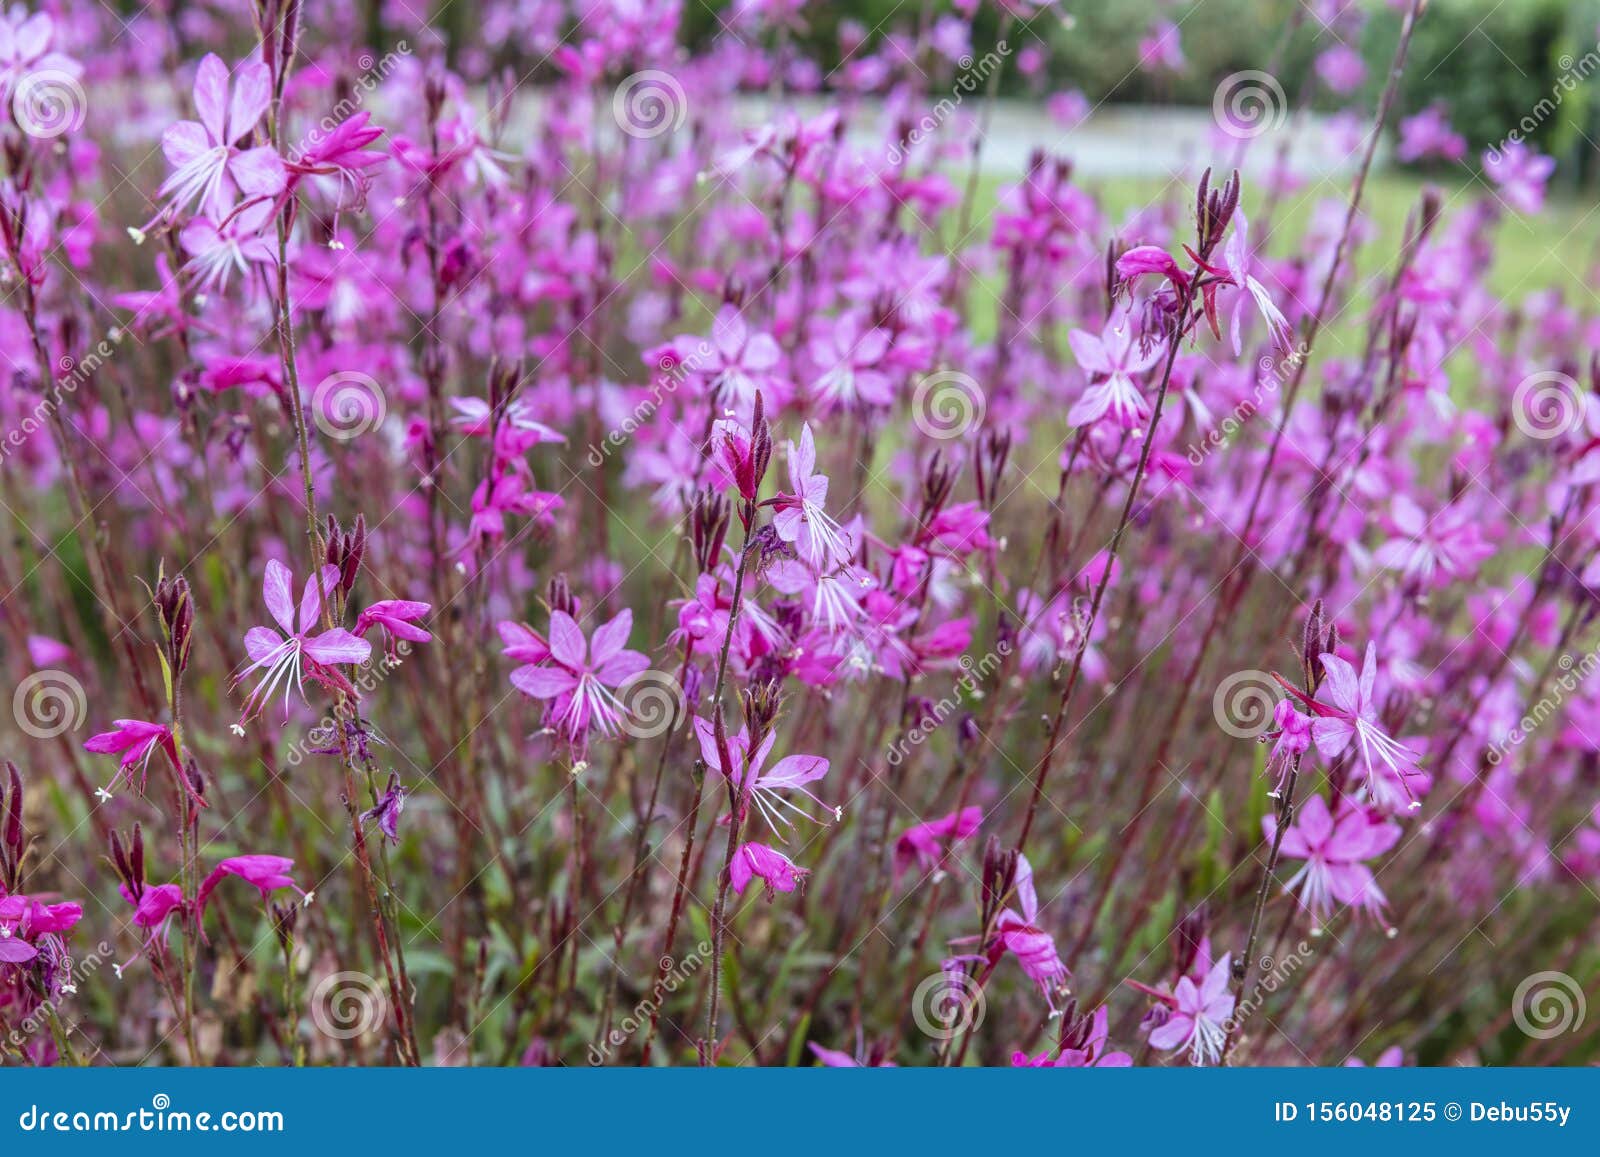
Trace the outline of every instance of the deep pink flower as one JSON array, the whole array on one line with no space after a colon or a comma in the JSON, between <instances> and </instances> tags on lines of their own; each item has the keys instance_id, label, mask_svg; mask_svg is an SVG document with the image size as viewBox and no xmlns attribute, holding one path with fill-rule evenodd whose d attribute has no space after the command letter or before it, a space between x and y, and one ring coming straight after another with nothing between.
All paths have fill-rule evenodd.
<instances>
[{"instance_id":1,"label":"deep pink flower","mask_svg":"<svg viewBox=\"0 0 1600 1157\"><path fill-rule=\"evenodd\" d=\"M1071 973L1058 954L1053 937L1039 926L1039 908L1031 866L1025 856L1019 856L1015 870L1014 893L1018 907L1005 909L997 919L989 951L991 961L995 961L1005 952L1011 952L1025 972L1045 996L1047 1004L1054 1010L1054 994L1066 981Z\"/></svg>"},{"instance_id":2,"label":"deep pink flower","mask_svg":"<svg viewBox=\"0 0 1600 1157\"><path fill-rule=\"evenodd\" d=\"M432 640L432 634L415 623L432 611L430 603L408 600L380 600L358 613L352 633L363 636L375 626L381 627L386 636L413 642L427 642Z\"/></svg>"},{"instance_id":3,"label":"deep pink flower","mask_svg":"<svg viewBox=\"0 0 1600 1157\"><path fill-rule=\"evenodd\" d=\"M302 895L302 903L309 904L314 894L302 890L288 874L294 863L293 859L267 854L247 854L224 859L201 882L195 898L196 912L202 916L211 893L220 882L230 876L235 876L257 887L263 902L275 889L288 888Z\"/></svg>"},{"instance_id":4,"label":"deep pink flower","mask_svg":"<svg viewBox=\"0 0 1600 1157\"><path fill-rule=\"evenodd\" d=\"M131 787L135 771L139 773L139 790L143 792L150 758L156 750L164 750L176 768L179 761L172 731L168 726L138 720L118 719L113 721L113 730L97 734L84 741L85 751L106 754L121 754L119 773Z\"/></svg>"},{"instance_id":5,"label":"deep pink flower","mask_svg":"<svg viewBox=\"0 0 1600 1157\"><path fill-rule=\"evenodd\" d=\"M778 892L789 893L795 891L807 873L776 850L758 843L747 842L737 850L730 865L730 883L735 892L741 894L752 879L759 878L765 886L768 899L772 900Z\"/></svg>"},{"instance_id":6,"label":"deep pink flower","mask_svg":"<svg viewBox=\"0 0 1600 1157\"><path fill-rule=\"evenodd\" d=\"M977 806L969 806L941 818L916 825L903 832L896 841L894 852L895 870L897 879L914 863L924 872L933 871L939 864L946 848L969 838L976 833L983 819L982 809Z\"/></svg>"}]
</instances>

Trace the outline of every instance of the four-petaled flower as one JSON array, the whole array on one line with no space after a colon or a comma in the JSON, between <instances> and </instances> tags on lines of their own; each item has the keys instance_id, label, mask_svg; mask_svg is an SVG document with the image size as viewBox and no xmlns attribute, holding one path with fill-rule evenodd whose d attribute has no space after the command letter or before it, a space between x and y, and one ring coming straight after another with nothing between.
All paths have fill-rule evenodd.
<instances>
[{"instance_id":1,"label":"four-petaled flower","mask_svg":"<svg viewBox=\"0 0 1600 1157\"><path fill-rule=\"evenodd\" d=\"M617 736L631 715L614 690L649 667L648 656L625 648L633 624L632 610L625 609L587 638L572 616L560 610L552 611L545 659L514 670L509 678L515 687L532 698L552 701L548 723L571 743L579 746L592 727L608 738Z\"/></svg>"},{"instance_id":2,"label":"four-petaled flower","mask_svg":"<svg viewBox=\"0 0 1600 1157\"><path fill-rule=\"evenodd\" d=\"M325 564L304 586L297 613L292 598L292 573L275 559L266 564L263 588L264 600L280 630L257 625L245 633L244 644L252 662L234 678L235 686L256 670L264 672L246 700L244 720L254 717L282 682L287 716L290 686L297 686L304 698L304 660L310 660L312 676L336 683L343 679L330 669L337 664L357 664L369 660L372 645L346 629L334 627L312 634L339 584L339 567Z\"/></svg>"}]
</instances>

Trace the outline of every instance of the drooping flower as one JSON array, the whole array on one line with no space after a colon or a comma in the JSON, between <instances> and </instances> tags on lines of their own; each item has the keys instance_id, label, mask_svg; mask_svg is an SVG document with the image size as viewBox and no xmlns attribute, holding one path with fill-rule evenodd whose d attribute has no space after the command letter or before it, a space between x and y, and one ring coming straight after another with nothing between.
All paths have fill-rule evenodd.
<instances>
[{"instance_id":1,"label":"drooping flower","mask_svg":"<svg viewBox=\"0 0 1600 1157\"><path fill-rule=\"evenodd\" d=\"M293 578L288 568L274 559L266 564L263 587L264 602L280 629L258 626L247 631L243 641L252 662L234 678L235 686L256 670L264 672L246 700L244 720L254 717L282 682L284 687L286 715L291 685L297 687L304 699L304 662L310 660L312 677L331 677L334 665L363 663L370 658L371 644L343 628L334 627L313 634L321 619L325 601L330 601L339 581L339 567L326 564L305 584L297 612L291 594Z\"/></svg>"},{"instance_id":2,"label":"drooping flower","mask_svg":"<svg viewBox=\"0 0 1600 1157\"><path fill-rule=\"evenodd\" d=\"M989 948L990 961L997 961L1006 951L1012 953L1025 973L1036 983L1052 1011L1054 1007L1053 995L1069 977L1069 970L1058 954L1053 936L1039 927L1039 907L1031 866L1025 856L1018 856L1012 888L1018 907L1004 909L996 920Z\"/></svg>"},{"instance_id":3,"label":"drooping flower","mask_svg":"<svg viewBox=\"0 0 1600 1157\"><path fill-rule=\"evenodd\" d=\"M104 754L121 754L119 773L129 785L133 786L135 771L139 776L139 790L143 792L147 776L149 759L158 750L165 751L176 767L179 761L172 730L165 725L130 719L113 720L113 730L96 734L84 742L85 751Z\"/></svg>"},{"instance_id":4,"label":"drooping flower","mask_svg":"<svg viewBox=\"0 0 1600 1157\"><path fill-rule=\"evenodd\" d=\"M263 901L276 889L288 888L300 894L304 904L310 904L314 894L301 889L288 873L295 863L292 859L268 854L246 854L225 859L219 862L200 884L195 897L196 913L202 917L210 895L217 885L230 876L237 877L257 888Z\"/></svg>"},{"instance_id":5,"label":"drooping flower","mask_svg":"<svg viewBox=\"0 0 1600 1157\"><path fill-rule=\"evenodd\" d=\"M730 865L730 884L736 893L741 894L752 879L759 878L765 886L768 900L773 900L777 892L790 893L795 891L807 874L807 870L800 868L779 852L763 844L748 841L737 850Z\"/></svg>"},{"instance_id":6,"label":"drooping flower","mask_svg":"<svg viewBox=\"0 0 1600 1157\"><path fill-rule=\"evenodd\" d=\"M896 841L894 852L896 880L914 863L923 872L933 871L938 867L946 849L972 836L978 829L984 816L980 806L968 806L941 818L916 825L903 832Z\"/></svg>"},{"instance_id":7,"label":"drooping flower","mask_svg":"<svg viewBox=\"0 0 1600 1157\"><path fill-rule=\"evenodd\" d=\"M432 611L432 604L411 600L381 600L359 612L354 625L353 633L362 637L375 626L380 627L386 637L418 643L432 641L431 633L415 623Z\"/></svg>"},{"instance_id":8,"label":"drooping flower","mask_svg":"<svg viewBox=\"0 0 1600 1157\"><path fill-rule=\"evenodd\" d=\"M589 639L571 616L560 610L551 612L547 659L514 670L509 678L516 688L532 698L551 701L549 723L572 744L580 746L592 727L608 738L616 736L629 718L629 711L613 690L650 667L648 656L625 648L633 624L632 609L625 609L607 623L596 628Z\"/></svg>"}]
</instances>

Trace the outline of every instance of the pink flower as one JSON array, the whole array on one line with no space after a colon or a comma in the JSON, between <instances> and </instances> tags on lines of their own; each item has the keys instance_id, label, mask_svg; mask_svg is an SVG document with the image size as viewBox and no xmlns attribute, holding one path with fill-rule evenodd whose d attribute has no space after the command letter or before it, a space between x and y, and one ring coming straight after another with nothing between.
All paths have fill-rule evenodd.
<instances>
[{"instance_id":1,"label":"pink flower","mask_svg":"<svg viewBox=\"0 0 1600 1157\"><path fill-rule=\"evenodd\" d=\"M1058 1056L1052 1058L1049 1048L1034 1058L1021 1050L1012 1054L1012 1067L1131 1067L1132 1059L1126 1052L1105 1052L1109 1037L1107 1008L1103 1005L1092 1014L1075 1018L1070 1011L1063 1017L1062 1045Z\"/></svg>"},{"instance_id":2,"label":"pink flower","mask_svg":"<svg viewBox=\"0 0 1600 1157\"><path fill-rule=\"evenodd\" d=\"M286 171L276 151L267 145L241 150L237 144L248 137L266 111L271 98L271 73L264 63L254 60L237 67L230 101L228 69L215 54L208 54L198 66L193 94L199 121L182 121L168 128L162 138L162 150L174 170L161 187L158 195L170 198L167 208L176 210L198 202L203 212L216 221L225 218L232 200L228 190L230 184L247 197L275 198L286 186Z\"/></svg>"},{"instance_id":3,"label":"pink flower","mask_svg":"<svg viewBox=\"0 0 1600 1157\"><path fill-rule=\"evenodd\" d=\"M1389 851L1402 835L1398 825L1344 799L1335 818L1322 796L1312 796L1298 808L1293 826L1283 834L1282 853L1286 856L1307 861L1285 885L1292 894L1298 890L1299 903L1320 923L1334 913L1335 905L1355 907L1377 917L1386 901L1370 869L1361 862ZM1266 838L1271 841L1277 828L1274 815L1262 820Z\"/></svg>"},{"instance_id":4,"label":"pink flower","mask_svg":"<svg viewBox=\"0 0 1600 1157\"><path fill-rule=\"evenodd\" d=\"M617 735L631 715L612 690L647 669L650 661L642 653L624 649L632 628L632 611L626 608L613 619L596 629L589 640L572 617L560 610L551 612L548 660L513 670L510 679L514 687L533 698L552 701L550 723L571 742L579 745L592 726L609 738Z\"/></svg>"},{"instance_id":5,"label":"pink flower","mask_svg":"<svg viewBox=\"0 0 1600 1157\"><path fill-rule=\"evenodd\" d=\"M113 730L97 734L84 741L85 751L107 754L121 753L120 773L131 787L136 768L140 776L140 792L144 790L148 761L157 749L165 751L175 767L180 764L172 731L168 726L137 720L118 719L113 721Z\"/></svg>"},{"instance_id":6,"label":"pink flower","mask_svg":"<svg viewBox=\"0 0 1600 1157\"><path fill-rule=\"evenodd\" d=\"M1482 155L1485 172L1498 188L1501 199L1512 209L1530 216L1538 214L1543 206L1546 183L1556 167L1553 158L1542 156L1521 142L1513 140L1507 142L1501 150L1489 149Z\"/></svg>"},{"instance_id":7,"label":"pink flower","mask_svg":"<svg viewBox=\"0 0 1600 1157\"><path fill-rule=\"evenodd\" d=\"M924 872L934 871L940 863L944 849L969 838L976 833L983 819L982 808L970 806L941 818L916 825L903 832L896 841L894 850L895 870L897 880L913 862Z\"/></svg>"},{"instance_id":8,"label":"pink flower","mask_svg":"<svg viewBox=\"0 0 1600 1157\"><path fill-rule=\"evenodd\" d=\"M777 851L759 843L750 842L742 845L736 852L730 866L730 883L735 892L741 894L753 878L760 878L765 886L769 902L778 892L789 893L794 892L807 873Z\"/></svg>"},{"instance_id":9,"label":"pink flower","mask_svg":"<svg viewBox=\"0 0 1600 1157\"><path fill-rule=\"evenodd\" d=\"M1378 721L1379 706L1374 694L1376 671L1376 645L1369 641L1359 681L1351 664L1337 655L1325 654L1320 656L1326 676L1311 706L1316 717L1312 726L1313 739L1323 758L1336 759L1354 744L1356 757L1367 772L1369 789L1383 770L1403 779L1416 773L1416 755L1384 732ZM1421 807L1414 799L1411 807Z\"/></svg>"},{"instance_id":10,"label":"pink flower","mask_svg":"<svg viewBox=\"0 0 1600 1157\"><path fill-rule=\"evenodd\" d=\"M1396 149L1396 158L1403 162L1411 163L1436 157L1448 161L1458 161L1464 158L1467 148L1465 138L1452 130L1444 108L1437 103L1412 116L1404 119L1399 124L1400 139Z\"/></svg>"},{"instance_id":11,"label":"pink flower","mask_svg":"<svg viewBox=\"0 0 1600 1157\"><path fill-rule=\"evenodd\" d=\"M816 471L816 449L810 425L805 424L799 445L788 442L788 472L793 493L780 495L770 501L775 507L774 526L780 538L794 545L801 558L818 570L831 570L849 560L854 551L853 541L824 510L830 479Z\"/></svg>"},{"instance_id":12,"label":"pink flower","mask_svg":"<svg viewBox=\"0 0 1600 1157\"><path fill-rule=\"evenodd\" d=\"M1233 1015L1235 1000L1229 991L1230 955L1225 955L1209 969L1199 986L1187 975L1179 979L1173 995L1166 999L1172 1011L1165 1022L1151 1030L1148 1040L1152 1047L1174 1052L1187 1049L1193 1065L1211 1064L1219 1060L1226 1037L1225 1022Z\"/></svg>"},{"instance_id":13,"label":"pink flower","mask_svg":"<svg viewBox=\"0 0 1600 1157\"><path fill-rule=\"evenodd\" d=\"M1053 1010L1053 993L1064 984L1070 973L1058 954L1053 937L1038 926L1039 908L1031 867L1025 856L1019 856L1015 872L1014 892L1020 911L1008 907L997 919L989 950L991 962L1008 950L1014 955L1025 973L1037 984Z\"/></svg>"},{"instance_id":14,"label":"pink flower","mask_svg":"<svg viewBox=\"0 0 1600 1157\"><path fill-rule=\"evenodd\" d=\"M1163 357L1163 347L1156 343L1141 351L1124 310L1114 313L1099 336L1080 330L1069 331L1069 343L1080 366L1090 377L1104 379L1089 387L1069 411L1066 421L1074 427L1089 425L1109 414L1118 426L1128 429L1141 427L1149 411L1132 376L1149 371Z\"/></svg>"},{"instance_id":15,"label":"pink flower","mask_svg":"<svg viewBox=\"0 0 1600 1157\"><path fill-rule=\"evenodd\" d=\"M191 259L186 267L194 275L196 288L202 291L225 288L233 271L247 276L251 266L273 264L276 260L275 252L261 232L273 217L274 207L270 202L260 201L244 205L230 213L218 224L206 217L196 217L185 225L180 235L181 246Z\"/></svg>"},{"instance_id":16,"label":"pink flower","mask_svg":"<svg viewBox=\"0 0 1600 1157\"><path fill-rule=\"evenodd\" d=\"M1130 283L1147 274L1154 274L1166 277L1179 291L1188 289L1189 278L1170 254L1157 246L1144 245L1132 248L1117 259L1116 268L1119 278Z\"/></svg>"},{"instance_id":17,"label":"pink flower","mask_svg":"<svg viewBox=\"0 0 1600 1157\"><path fill-rule=\"evenodd\" d=\"M789 755L769 769L763 769L776 741L776 732L768 732L754 753L750 752L747 728L727 738L728 755L734 766L731 771L724 767L712 723L697 716L692 721L705 763L732 781L737 791L749 784L749 799L776 833L780 824L792 830L794 824L780 809L786 809L814 822L820 822L782 794L792 791L804 796L833 813L836 821L842 816L842 809L825 805L804 786L824 777L830 769L830 761L819 756Z\"/></svg>"},{"instance_id":18,"label":"pink flower","mask_svg":"<svg viewBox=\"0 0 1600 1157\"><path fill-rule=\"evenodd\" d=\"M239 877L257 888L263 901L276 889L289 888L300 894L304 904L310 904L314 894L302 890L287 873L294 865L293 859L267 854L247 854L226 859L218 863L200 884L196 896L196 911L202 916L211 893L220 882L230 876Z\"/></svg>"},{"instance_id":19,"label":"pink flower","mask_svg":"<svg viewBox=\"0 0 1600 1157\"><path fill-rule=\"evenodd\" d=\"M429 603L409 600L381 600L364 609L357 617L354 626L354 634L363 636L375 626L380 627L386 636L413 642L429 642L432 638L431 632L415 624L417 620L430 613L433 607Z\"/></svg>"},{"instance_id":20,"label":"pink flower","mask_svg":"<svg viewBox=\"0 0 1600 1157\"><path fill-rule=\"evenodd\" d=\"M325 677L332 665L361 663L369 660L372 645L344 628L332 628L312 635L322 615L323 605L338 585L339 567L327 565L305 583L298 610L298 625L291 593L293 578L288 568L274 559L266 564L263 588L264 600L279 629L257 626L247 631L243 641L252 662L234 680L235 686L256 670L264 673L246 700L244 719L253 717L282 682L284 686L286 715L291 684L298 687L304 699L303 659L310 659L313 678Z\"/></svg>"}]
</instances>

